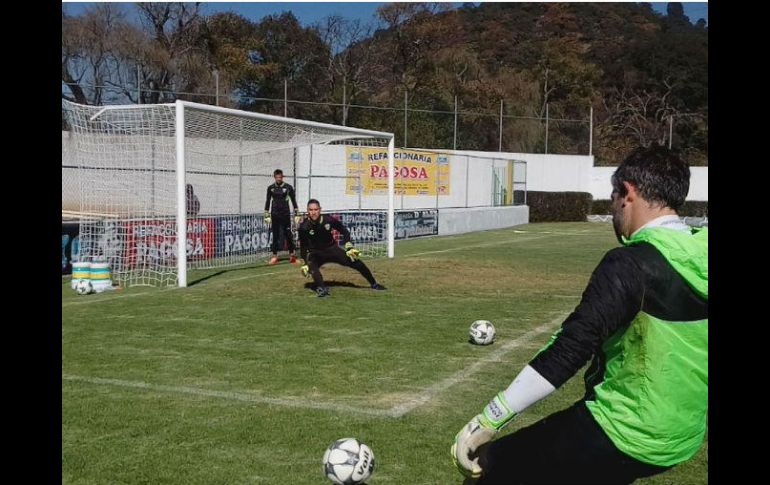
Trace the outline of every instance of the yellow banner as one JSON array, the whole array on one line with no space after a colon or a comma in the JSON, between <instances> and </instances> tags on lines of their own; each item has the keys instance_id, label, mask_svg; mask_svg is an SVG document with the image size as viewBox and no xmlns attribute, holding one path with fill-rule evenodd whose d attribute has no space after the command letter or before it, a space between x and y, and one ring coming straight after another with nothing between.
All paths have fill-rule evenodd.
<instances>
[{"instance_id":1,"label":"yellow banner","mask_svg":"<svg viewBox=\"0 0 770 485\"><path fill-rule=\"evenodd\" d=\"M450 168L448 156L431 152L395 149L394 153L395 177L395 195L435 195L438 187L438 195L450 195ZM351 195L358 194L360 189L364 195L378 195L387 194L388 174L388 157L386 148L356 147L346 147L346 171L347 175L346 194Z\"/></svg>"}]
</instances>

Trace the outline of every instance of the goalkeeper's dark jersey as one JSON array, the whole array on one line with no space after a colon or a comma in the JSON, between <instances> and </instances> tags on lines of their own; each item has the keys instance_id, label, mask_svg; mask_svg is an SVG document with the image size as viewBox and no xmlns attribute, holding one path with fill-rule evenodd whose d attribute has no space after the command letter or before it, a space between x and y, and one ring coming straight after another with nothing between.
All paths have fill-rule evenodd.
<instances>
[{"instance_id":1,"label":"goalkeeper's dark jersey","mask_svg":"<svg viewBox=\"0 0 770 485\"><path fill-rule=\"evenodd\" d=\"M311 221L309 217L305 218L298 229L301 251L301 259L308 260L306 258L308 251L325 249L333 246L337 244L334 237L333 231L339 233L342 239L341 242L344 244L351 241L349 232L339 220L331 216L322 214L316 222Z\"/></svg>"},{"instance_id":2,"label":"goalkeeper's dark jersey","mask_svg":"<svg viewBox=\"0 0 770 485\"><path fill-rule=\"evenodd\" d=\"M297 203L295 197L295 192L293 188L290 184L283 182L282 184L272 183L267 189L267 194L265 206L265 211L269 210L273 216L286 216L290 214L289 202L291 202L295 212L297 209ZM272 200L272 209L271 206L271 198Z\"/></svg>"}]
</instances>

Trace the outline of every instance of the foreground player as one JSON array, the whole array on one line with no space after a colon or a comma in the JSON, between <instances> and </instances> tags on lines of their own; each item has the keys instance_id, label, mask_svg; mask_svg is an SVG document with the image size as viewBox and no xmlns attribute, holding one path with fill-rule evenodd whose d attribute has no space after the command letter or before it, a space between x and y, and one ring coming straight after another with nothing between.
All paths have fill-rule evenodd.
<instances>
[{"instance_id":1,"label":"foreground player","mask_svg":"<svg viewBox=\"0 0 770 485\"><path fill-rule=\"evenodd\" d=\"M368 267L359 259L360 251L354 247L351 241L349 232L339 220L333 217L321 214L320 203L315 199L310 199L307 206L307 218L299 225L300 254L304 263L301 269L304 276L312 275L318 297L324 297L329 295L329 290L324 284L323 278L320 272L320 267L327 263L335 263L355 269L368 281L372 289L385 291L385 287L377 283ZM339 233L345 246L344 250L338 245L332 234L333 229Z\"/></svg>"},{"instance_id":2,"label":"foreground player","mask_svg":"<svg viewBox=\"0 0 770 485\"><path fill-rule=\"evenodd\" d=\"M676 216L689 190L690 169L677 155L662 146L636 149L613 173L611 194L614 232L624 247L609 250L593 273L581 301L548 343L528 364L505 390L501 392L457 434L451 452L455 464L467 477L481 477L477 484L561 483L624 484L665 471L695 455L704 440L708 407L708 229L692 230ZM593 362L585 374L586 394L579 402L532 425L493 441L496 434L518 414L565 383L593 356Z\"/></svg>"}]
</instances>

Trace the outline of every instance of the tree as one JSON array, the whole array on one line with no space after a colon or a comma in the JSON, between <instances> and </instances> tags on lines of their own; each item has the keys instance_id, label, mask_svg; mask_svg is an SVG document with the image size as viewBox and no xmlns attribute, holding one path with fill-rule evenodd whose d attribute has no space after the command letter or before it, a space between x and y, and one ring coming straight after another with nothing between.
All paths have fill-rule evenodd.
<instances>
[{"instance_id":1,"label":"tree","mask_svg":"<svg viewBox=\"0 0 770 485\"><path fill-rule=\"evenodd\" d=\"M684 9L682 3L678 2L669 2L667 5L667 15L669 19L678 22L685 23L689 23L689 19L684 13Z\"/></svg>"},{"instance_id":2,"label":"tree","mask_svg":"<svg viewBox=\"0 0 770 485\"><path fill-rule=\"evenodd\" d=\"M328 48L322 40L317 29L302 27L292 12L285 12L280 15L264 17L257 25L255 34L257 43L256 49L251 52L251 60L257 67L258 75L241 84L242 106L254 107L260 102L254 98L284 98L284 79L292 89L290 97L312 102L323 101L326 95L324 74L326 61L329 55ZM311 105L292 106L290 116L302 116L316 118L323 114L328 114L328 108L318 108ZM271 112L283 114L283 106L269 105L265 108Z\"/></svg>"},{"instance_id":3,"label":"tree","mask_svg":"<svg viewBox=\"0 0 770 485\"><path fill-rule=\"evenodd\" d=\"M138 31L126 22L123 10L116 4L104 3L87 8L81 16L69 16L62 8L62 98L84 104L97 105L118 99L121 89L110 89L116 84L115 80L125 63L121 48L125 38L136 38Z\"/></svg>"},{"instance_id":4,"label":"tree","mask_svg":"<svg viewBox=\"0 0 770 485\"><path fill-rule=\"evenodd\" d=\"M338 123L347 124L349 104L354 104L360 96L364 96L370 92L371 63L373 56L373 50L375 43L369 40L373 30L372 25L364 23L358 19L350 20L334 14L325 18L316 28L327 49L328 55L326 62L326 76L330 94L333 100L344 98L341 120L334 120Z\"/></svg>"},{"instance_id":5,"label":"tree","mask_svg":"<svg viewBox=\"0 0 770 485\"><path fill-rule=\"evenodd\" d=\"M131 55L140 66L141 83L148 88L143 91L140 103L153 103L173 101L178 95L175 93L195 93L203 91L212 92L211 66L206 55L205 37L203 33L204 21L199 12L200 2L192 3L174 3L158 2L137 4L141 20L149 36L149 42L132 49Z\"/></svg>"}]
</instances>

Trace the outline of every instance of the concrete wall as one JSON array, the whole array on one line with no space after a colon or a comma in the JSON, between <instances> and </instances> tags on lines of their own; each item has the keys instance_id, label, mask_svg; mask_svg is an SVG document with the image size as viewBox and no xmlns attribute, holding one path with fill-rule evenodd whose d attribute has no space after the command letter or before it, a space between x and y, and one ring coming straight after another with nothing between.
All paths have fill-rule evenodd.
<instances>
[{"instance_id":1,"label":"concrete wall","mask_svg":"<svg viewBox=\"0 0 770 485\"><path fill-rule=\"evenodd\" d=\"M569 191L590 192L595 200L607 200L612 190L610 178L616 167L594 167L594 156L528 154L508 152L501 152L453 151L457 154L471 154L489 156L498 156L527 161L527 190L564 192ZM708 167L691 167L690 189L686 200L699 201L708 201Z\"/></svg>"},{"instance_id":2,"label":"concrete wall","mask_svg":"<svg viewBox=\"0 0 770 485\"><path fill-rule=\"evenodd\" d=\"M610 179L617 167L593 167L591 174L590 187L589 191L595 200L609 200L612 189ZM686 200L697 201L708 201L708 167L690 167L691 174L690 187Z\"/></svg>"},{"instance_id":3,"label":"concrete wall","mask_svg":"<svg viewBox=\"0 0 770 485\"><path fill-rule=\"evenodd\" d=\"M439 235L445 235L460 234L470 232L504 228L529 223L529 206L523 206L508 207L474 208L440 209L439 214Z\"/></svg>"},{"instance_id":4,"label":"concrete wall","mask_svg":"<svg viewBox=\"0 0 770 485\"><path fill-rule=\"evenodd\" d=\"M532 154L508 152L455 151L450 153L500 157L507 159L522 160L527 162L526 178L527 190L538 191L579 191L588 192L590 175L594 162L594 156Z\"/></svg>"}]
</instances>

